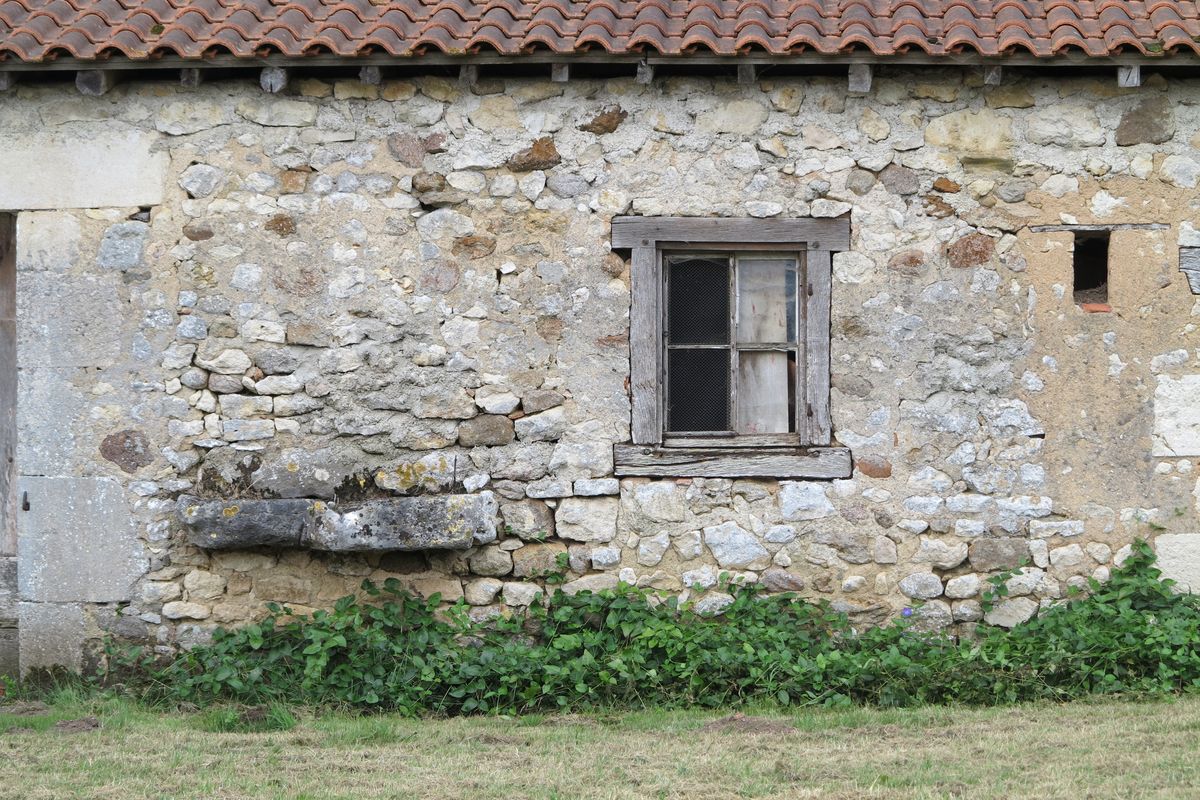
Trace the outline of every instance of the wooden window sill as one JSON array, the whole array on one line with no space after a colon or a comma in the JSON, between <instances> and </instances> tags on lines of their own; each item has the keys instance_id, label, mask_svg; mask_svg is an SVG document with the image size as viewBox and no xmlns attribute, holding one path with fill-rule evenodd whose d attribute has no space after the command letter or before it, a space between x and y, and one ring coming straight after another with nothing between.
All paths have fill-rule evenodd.
<instances>
[{"instance_id":1,"label":"wooden window sill","mask_svg":"<svg viewBox=\"0 0 1200 800\"><path fill-rule=\"evenodd\" d=\"M652 445L618 444L614 446L615 475L619 477L714 478L835 479L850 478L852 470L852 460L849 448L832 446L814 447L771 447L751 448L731 446L689 447L665 447Z\"/></svg>"}]
</instances>

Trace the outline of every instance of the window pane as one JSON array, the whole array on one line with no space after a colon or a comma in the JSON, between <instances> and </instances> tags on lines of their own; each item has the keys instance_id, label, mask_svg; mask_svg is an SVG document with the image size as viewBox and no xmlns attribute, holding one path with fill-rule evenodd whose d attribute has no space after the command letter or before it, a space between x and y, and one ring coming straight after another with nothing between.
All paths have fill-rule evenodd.
<instances>
[{"instance_id":1,"label":"window pane","mask_svg":"<svg viewBox=\"0 0 1200 800\"><path fill-rule=\"evenodd\" d=\"M668 314L666 322L669 343L674 344L727 344L729 340L730 315L729 278L729 262L723 259L676 257L668 259Z\"/></svg>"},{"instance_id":2,"label":"window pane","mask_svg":"<svg viewBox=\"0 0 1200 800\"><path fill-rule=\"evenodd\" d=\"M729 431L730 403L729 383L730 377L730 351L726 349L668 350L667 411L668 430L682 432Z\"/></svg>"},{"instance_id":3,"label":"window pane","mask_svg":"<svg viewBox=\"0 0 1200 800\"><path fill-rule=\"evenodd\" d=\"M797 281L796 261L792 259L747 259L738 260L738 343L768 343L795 342L797 327L797 305L796 301Z\"/></svg>"},{"instance_id":4,"label":"window pane","mask_svg":"<svg viewBox=\"0 0 1200 800\"><path fill-rule=\"evenodd\" d=\"M796 372L796 356L794 352L770 351L766 352L740 351L738 364L737 433L750 434L787 433L794 432Z\"/></svg>"}]
</instances>

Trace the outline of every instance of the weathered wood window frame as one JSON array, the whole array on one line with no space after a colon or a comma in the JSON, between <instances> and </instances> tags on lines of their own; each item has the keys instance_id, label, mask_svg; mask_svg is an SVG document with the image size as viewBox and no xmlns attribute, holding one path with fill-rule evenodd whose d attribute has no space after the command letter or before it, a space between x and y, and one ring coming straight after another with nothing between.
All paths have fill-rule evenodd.
<instances>
[{"instance_id":1,"label":"weathered wood window frame","mask_svg":"<svg viewBox=\"0 0 1200 800\"><path fill-rule=\"evenodd\" d=\"M830 363L829 359L831 271L832 253L849 248L849 222L845 219L738 219L659 217L618 217L612 221L612 247L632 251L631 278L632 303L630 328L632 413L631 444L618 444L613 451L617 476L685 477L844 478L851 474L850 450L833 445L829 403ZM799 271L800 314L795 394L796 416L795 431L784 434L736 434L721 431L703 435L674 435L668 431L665 406L666 324L665 262L673 255L720 255L732 259L751 252L794 257ZM729 344L736 354L738 343Z\"/></svg>"}]
</instances>

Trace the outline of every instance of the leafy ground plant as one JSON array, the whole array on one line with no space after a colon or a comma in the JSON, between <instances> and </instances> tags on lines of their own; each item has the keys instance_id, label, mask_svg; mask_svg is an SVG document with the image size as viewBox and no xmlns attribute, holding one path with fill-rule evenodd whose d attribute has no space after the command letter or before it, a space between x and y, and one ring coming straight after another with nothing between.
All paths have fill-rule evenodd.
<instances>
[{"instance_id":1,"label":"leafy ground plant","mask_svg":"<svg viewBox=\"0 0 1200 800\"><path fill-rule=\"evenodd\" d=\"M363 598L343 597L331 611L295 618L276 605L263 622L216 634L211 644L192 650L165 667L150 667L141 674L143 688L171 701L351 707L420 716L641 707L726 707L755 704L844 706L859 703L893 707L937 702L985 705L1034 700L1064 700L1094 694L1169 694L1200 689L1200 598L1176 593L1156 568L1150 546L1138 542L1131 557L1106 582L1050 608L1012 631L983 627L973 640L915 632L903 618L891 625L856 632L845 615L790 595L762 595L749 588L733 588L734 601L721 616L704 616L670 598L626 587L610 592L569 596L559 591L526 613L480 625L469 622L461 605L438 613L438 598L419 599L405 594L393 581L380 588L364 582Z\"/></svg>"}]
</instances>

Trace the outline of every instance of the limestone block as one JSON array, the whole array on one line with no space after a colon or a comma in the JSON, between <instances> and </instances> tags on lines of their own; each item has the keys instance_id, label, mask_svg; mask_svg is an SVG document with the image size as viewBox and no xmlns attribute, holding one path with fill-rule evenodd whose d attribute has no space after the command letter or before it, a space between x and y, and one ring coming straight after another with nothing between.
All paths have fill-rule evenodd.
<instances>
[{"instance_id":1,"label":"limestone block","mask_svg":"<svg viewBox=\"0 0 1200 800\"><path fill-rule=\"evenodd\" d=\"M149 224L138 221L128 221L111 225L106 229L99 246L95 264L100 269L125 272L142 266L145 241L149 233Z\"/></svg>"},{"instance_id":2,"label":"limestone block","mask_svg":"<svg viewBox=\"0 0 1200 800\"><path fill-rule=\"evenodd\" d=\"M777 567L766 570L760 577L760 584L767 592L793 592L802 591L806 585L804 578Z\"/></svg>"},{"instance_id":3,"label":"limestone block","mask_svg":"<svg viewBox=\"0 0 1200 800\"><path fill-rule=\"evenodd\" d=\"M188 530L188 540L192 545L207 549L237 549L262 546L277 547L300 547L312 501L295 499L215 501L204 502L194 497L185 497L180 500L179 517Z\"/></svg>"},{"instance_id":4,"label":"limestone block","mask_svg":"<svg viewBox=\"0 0 1200 800\"><path fill-rule=\"evenodd\" d=\"M86 638L86 624L83 607L76 604L20 602L19 607L19 623L18 627L20 666L22 676L34 669L60 667L77 672L82 668L82 657L83 645Z\"/></svg>"},{"instance_id":5,"label":"limestone block","mask_svg":"<svg viewBox=\"0 0 1200 800\"><path fill-rule=\"evenodd\" d=\"M119 289L120 278L95 275L74 276L65 281L61 275L49 272L22 272L17 275L17 314L18 358L22 367L107 367L122 356L123 345L118 318L112 311L122 306Z\"/></svg>"},{"instance_id":6,"label":"limestone block","mask_svg":"<svg viewBox=\"0 0 1200 800\"><path fill-rule=\"evenodd\" d=\"M1017 597L1001 601L989 612L985 614L984 621L989 624L1007 628L1011 628L1031 618L1038 609L1038 603L1026 597Z\"/></svg>"},{"instance_id":7,"label":"limestone block","mask_svg":"<svg viewBox=\"0 0 1200 800\"><path fill-rule=\"evenodd\" d=\"M1177 581L1180 589L1194 593L1200 593L1200 534L1161 534L1153 541L1157 557L1157 567L1162 570L1164 577Z\"/></svg>"},{"instance_id":8,"label":"limestone block","mask_svg":"<svg viewBox=\"0 0 1200 800\"><path fill-rule=\"evenodd\" d=\"M484 606L493 602L502 589L503 582L495 578L483 578L466 583L464 589L464 596L468 604L475 606Z\"/></svg>"},{"instance_id":9,"label":"limestone block","mask_svg":"<svg viewBox=\"0 0 1200 800\"><path fill-rule=\"evenodd\" d=\"M657 482L633 487L626 499L634 501L630 504L645 518L653 523L672 522L682 522L686 517L686 508L682 491L674 482Z\"/></svg>"},{"instance_id":10,"label":"limestone block","mask_svg":"<svg viewBox=\"0 0 1200 800\"><path fill-rule=\"evenodd\" d=\"M167 152L152 152L152 148L162 137L156 134L126 129L113 125L101 131L90 130L85 137L71 129L49 130L38 128L26 133L8 132L0 155L0 208L32 210L43 209L92 208L159 205L163 203L169 160Z\"/></svg>"},{"instance_id":11,"label":"limestone block","mask_svg":"<svg viewBox=\"0 0 1200 800\"><path fill-rule=\"evenodd\" d=\"M600 440L587 441L561 441L555 445L549 464L549 469L555 476L575 480L597 478L601 478L613 472L613 449L610 441Z\"/></svg>"},{"instance_id":12,"label":"limestone block","mask_svg":"<svg viewBox=\"0 0 1200 800\"><path fill-rule=\"evenodd\" d=\"M226 375L239 375L252 367L253 363L244 351L236 349L224 349L215 358L209 359L196 358L196 365L215 373Z\"/></svg>"},{"instance_id":13,"label":"limestone block","mask_svg":"<svg viewBox=\"0 0 1200 800\"><path fill-rule=\"evenodd\" d=\"M568 582L561 587L564 594L573 595L586 591L594 593L616 589L619 582L618 576L612 573L597 574L587 575L581 578Z\"/></svg>"},{"instance_id":14,"label":"limestone block","mask_svg":"<svg viewBox=\"0 0 1200 800\"><path fill-rule=\"evenodd\" d=\"M780 482L779 497L781 514L785 520L794 521L812 520L827 517L837 512L826 496L824 484L812 482Z\"/></svg>"},{"instance_id":15,"label":"limestone block","mask_svg":"<svg viewBox=\"0 0 1200 800\"><path fill-rule=\"evenodd\" d=\"M954 620L960 622L977 622L983 618L982 604L975 600L963 600L954 602L952 606Z\"/></svg>"},{"instance_id":16,"label":"limestone block","mask_svg":"<svg viewBox=\"0 0 1200 800\"><path fill-rule=\"evenodd\" d=\"M1179 457L1200 456L1200 404L1195 401L1200 395L1200 374L1190 374L1176 379L1160 374L1154 398L1154 426L1152 444L1154 456Z\"/></svg>"},{"instance_id":17,"label":"limestone block","mask_svg":"<svg viewBox=\"0 0 1200 800\"><path fill-rule=\"evenodd\" d=\"M1065 573L1071 572L1071 568L1078 567L1084 563L1084 553L1082 547L1076 544L1055 548L1049 551L1049 559L1052 566L1060 577Z\"/></svg>"},{"instance_id":18,"label":"limestone block","mask_svg":"<svg viewBox=\"0 0 1200 800\"><path fill-rule=\"evenodd\" d=\"M184 577L183 585L189 600L212 600L218 598L224 593L227 583L225 578L217 574L203 570L194 570Z\"/></svg>"},{"instance_id":19,"label":"limestone block","mask_svg":"<svg viewBox=\"0 0 1200 800\"><path fill-rule=\"evenodd\" d=\"M907 596L916 599L930 599L940 596L943 592L943 586L937 575L929 572L919 572L908 575L899 582L899 588Z\"/></svg>"},{"instance_id":20,"label":"limestone block","mask_svg":"<svg viewBox=\"0 0 1200 800\"><path fill-rule=\"evenodd\" d=\"M561 542L528 544L513 551L512 555L513 575L519 578L538 578L550 573L561 572L562 568L559 565L560 556L567 554L567 548Z\"/></svg>"},{"instance_id":21,"label":"limestone block","mask_svg":"<svg viewBox=\"0 0 1200 800\"><path fill-rule=\"evenodd\" d=\"M1105 141L1105 133L1098 120L1095 111L1088 107L1060 104L1041 108L1038 114L1027 117L1027 138L1034 144L1063 146L1068 147L1086 147L1103 145Z\"/></svg>"},{"instance_id":22,"label":"limestone block","mask_svg":"<svg viewBox=\"0 0 1200 800\"><path fill-rule=\"evenodd\" d=\"M0 557L0 628L15 627L18 617L18 598L17 559L13 557Z\"/></svg>"},{"instance_id":23,"label":"limestone block","mask_svg":"<svg viewBox=\"0 0 1200 800\"><path fill-rule=\"evenodd\" d=\"M698 130L710 133L730 133L748 135L756 133L767 118L767 108L760 103L750 100L735 100L719 104L711 110L700 113L697 117L696 126Z\"/></svg>"},{"instance_id":24,"label":"limestone block","mask_svg":"<svg viewBox=\"0 0 1200 800\"><path fill-rule=\"evenodd\" d=\"M565 410L561 407L555 407L543 412L523 417L517 420L515 424L516 434L520 440L529 442L538 441L555 441L565 432L567 425Z\"/></svg>"},{"instance_id":25,"label":"limestone block","mask_svg":"<svg viewBox=\"0 0 1200 800\"><path fill-rule=\"evenodd\" d=\"M1017 597L1029 595L1042 589L1046 579L1045 570L1038 568L1024 567L1014 572L1005 584L1010 596Z\"/></svg>"},{"instance_id":26,"label":"limestone block","mask_svg":"<svg viewBox=\"0 0 1200 800\"><path fill-rule=\"evenodd\" d=\"M510 582L503 585L502 595L504 603L510 606L527 606L532 604L540 594L544 596L545 592L538 584L522 582Z\"/></svg>"},{"instance_id":27,"label":"limestone block","mask_svg":"<svg viewBox=\"0 0 1200 800\"><path fill-rule=\"evenodd\" d=\"M160 108L155 118L155 126L157 130L175 136L194 133L224 124L229 121L225 108L220 104L189 99L165 104Z\"/></svg>"},{"instance_id":28,"label":"limestone block","mask_svg":"<svg viewBox=\"0 0 1200 800\"><path fill-rule=\"evenodd\" d=\"M208 607L197 603L178 601L174 601L164 604L161 614L168 619L176 620L181 619L191 619L200 620L208 618L211 612Z\"/></svg>"},{"instance_id":29,"label":"limestone block","mask_svg":"<svg viewBox=\"0 0 1200 800\"><path fill-rule=\"evenodd\" d=\"M7 676L16 677L20 674L19 657L19 630L15 627L0 627L0 676Z\"/></svg>"},{"instance_id":30,"label":"limestone block","mask_svg":"<svg viewBox=\"0 0 1200 800\"><path fill-rule=\"evenodd\" d=\"M1200 164L1194 159L1184 156L1172 154L1163 160L1160 170L1162 177L1168 182L1180 188L1194 188L1200 180Z\"/></svg>"},{"instance_id":31,"label":"limestone block","mask_svg":"<svg viewBox=\"0 0 1200 800\"><path fill-rule=\"evenodd\" d=\"M619 494L620 488L620 481L615 478L599 478L595 479L583 479L574 481L573 487L575 496L606 496Z\"/></svg>"},{"instance_id":32,"label":"limestone block","mask_svg":"<svg viewBox=\"0 0 1200 800\"><path fill-rule=\"evenodd\" d=\"M975 597L980 591L982 584L978 575L973 573L952 578L945 583L945 595L950 598L962 599Z\"/></svg>"},{"instance_id":33,"label":"limestone block","mask_svg":"<svg viewBox=\"0 0 1200 800\"><path fill-rule=\"evenodd\" d=\"M273 420L226 419L221 422L221 434L224 439L232 442L255 441L274 437L276 430Z\"/></svg>"},{"instance_id":34,"label":"limestone block","mask_svg":"<svg viewBox=\"0 0 1200 800\"><path fill-rule=\"evenodd\" d=\"M753 535L733 522L727 522L720 525L710 526L703 529L704 542L712 552L719 565L724 568L764 568L770 563L770 554Z\"/></svg>"},{"instance_id":35,"label":"limestone block","mask_svg":"<svg viewBox=\"0 0 1200 800\"><path fill-rule=\"evenodd\" d=\"M1012 148L1012 118L986 109L977 111L956 111L931 120L925 130L925 142L930 145L957 152L977 158L1007 158Z\"/></svg>"},{"instance_id":36,"label":"limestone block","mask_svg":"<svg viewBox=\"0 0 1200 800\"><path fill-rule=\"evenodd\" d=\"M458 441L461 447L501 446L512 442L514 437L512 421L505 416L489 414L484 414L465 421L458 428Z\"/></svg>"},{"instance_id":37,"label":"limestone block","mask_svg":"<svg viewBox=\"0 0 1200 800\"><path fill-rule=\"evenodd\" d=\"M968 558L968 545L964 542L950 543L937 539L922 537L917 551L912 560L918 563L926 563L941 569L951 569L957 566Z\"/></svg>"},{"instance_id":38,"label":"limestone block","mask_svg":"<svg viewBox=\"0 0 1200 800\"><path fill-rule=\"evenodd\" d=\"M471 556L468 560L472 574L495 577L507 575L513 571L513 557L510 553L495 546L483 547Z\"/></svg>"},{"instance_id":39,"label":"limestone block","mask_svg":"<svg viewBox=\"0 0 1200 800\"><path fill-rule=\"evenodd\" d=\"M343 508L328 504L315 509L315 518L308 535L307 545L314 549L336 551L405 551L435 549L466 549L477 541L492 541L496 536L497 500L492 492L483 492L473 495L433 495L368 501L354 508Z\"/></svg>"},{"instance_id":40,"label":"limestone block","mask_svg":"<svg viewBox=\"0 0 1200 800\"><path fill-rule=\"evenodd\" d=\"M145 572L147 564L120 483L110 478L23 477L18 480L17 495L28 498L29 508L18 515L18 568L21 599L38 602L119 602L131 599L131 585Z\"/></svg>"},{"instance_id":41,"label":"limestone block","mask_svg":"<svg viewBox=\"0 0 1200 800\"><path fill-rule=\"evenodd\" d=\"M248 120L264 126L286 127L291 126L310 126L316 122L317 108L315 104L294 100L279 98L245 100L237 105L236 110L239 115Z\"/></svg>"},{"instance_id":42,"label":"limestone block","mask_svg":"<svg viewBox=\"0 0 1200 800\"><path fill-rule=\"evenodd\" d=\"M500 510L506 530L523 539L545 539L554 535L555 527L554 512L543 502L536 500L523 500L503 503Z\"/></svg>"},{"instance_id":43,"label":"limestone block","mask_svg":"<svg viewBox=\"0 0 1200 800\"><path fill-rule=\"evenodd\" d=\"M719 577L717 571L711 566L705 565L697 569L684 572L681 577L683 585L690 588L697 588L701 590L711 588L717 584ZM769 592L774 590L768 587Z\"/></svg>"},{"instance_id":44,"label":"limestone block","mask_svg":"<svg viewBox=\"0 0 1200 800\"><path fill-rule=\"evenodd\" d=\"M64 272L77 264L80 253L80 220L71 212L26 212L17 215L17 271L41 271Z\"/></svg>"},{"instance_id":45,"label":"limestone block","mask_svg":"<svg viewBox=\"0 0 1200 800\"><path fill-rule=\"evenodd\" d=\"M561 538L577 541L594 542L610 542L616 537L619 501L613 497L583 498L564 498L556 511L556 526L558 534Z\"/></svg>"},{"instance_id":46,"label":"limestone block","mask_svg":"<svg viewBox=\"0 0 1200 800\"><path fill-rule=\"evenodd\" d=\"M607 570L619 566L621 561L621 550L616 547L606 546L593 549L588 557L593 568L601 570ZM586 568L587 561L585 560L582 565Z\"/></svg>"},{"instance_id":47,"label":"limestone block","mask_svg":"<svg viewBox=\"0 0 1200 800\"><path fill-rule=\"evenodd\" d=\"M734 597L730 594L723 592L713 592L705 595L694 604L693 608L696 613L702 615L715 615L721 613L734 603Z\"/></svg>"},{"instance_id":48,"label":"limestone block","mask_svg":"<svg viewBox=\"0 0 1200 800\"><path fill-rule=\"evenodd\" d=\"M989 572L997 570L1015 568L1028 557L1030 552L1029 545L1025 540L1016 538L999 538L997 539L981 539L971 542L969 549L969 560L972 567L982 572Z\"/></svg>"},{"instance_id":49,"label":"limestone block","mask_svg":"<svg viewBox=\"0 0 1200 800\"><path fill-rule=\"evenodd\" d=\"M1083 534L1085 527L1083 522L1078 520L1053 521L1031 520L1029 524L1029 532L1032 537L1039 538L1048 538L1054 536L1071 537Z\"/></svg>"},{"instance_id":50,"label":"limestone block","mask_svg":"<svg viewBox=\"0 0 1200 800\"><path fill-rule=\"evenodd\" d=\"M641 538L637 552L638 563L644 566L655 566L659 564L670 546L670 537L667 531L662 531L652 536L645 536Z\"/></svg>"},{"instance_id":51,"label":"limestone block","mask_svg":"<svg viewBox=\"0 0 1200 800\"><path fill-rule=\"evenodd\" d=\"M936 631L944 628L953 623L953 616L950 604L941 600L930 600L914 610L914 629L918 631Z\"/></svg>"}]
</instances>

